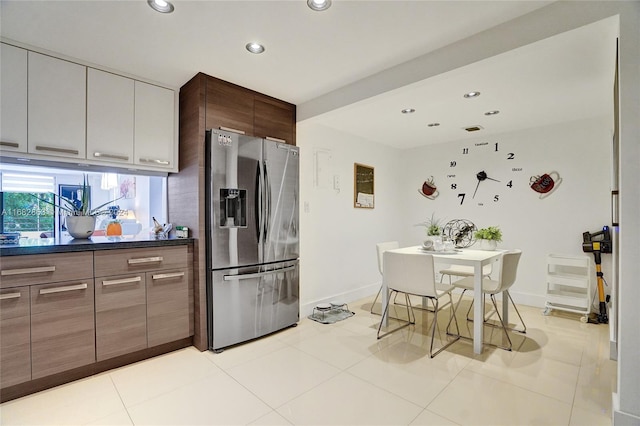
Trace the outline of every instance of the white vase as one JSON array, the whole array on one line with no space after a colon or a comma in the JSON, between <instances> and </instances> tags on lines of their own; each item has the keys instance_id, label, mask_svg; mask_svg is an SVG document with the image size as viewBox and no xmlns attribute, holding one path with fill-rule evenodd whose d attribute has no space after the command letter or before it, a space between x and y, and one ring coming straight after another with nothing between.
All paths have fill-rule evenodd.
<instances>
[{"instance_id":1,"label":"white vase","mask_svg":"<svg viewBox=\"0 0 640 426\"><path fill-rule=\"evenodd\" d=\"M480 249L483 250L492 251L496 250L497 246L497 242L494 240L479 239L480 245Z\"/></svg>"},{"instance_id":2,"label":"white vase","mask_svg":"<svg viewBox=\"0 0 640 426\"><path fill-rule=\"evenodd\" d=\"M74 238L89 238L93 233L95 229L95 224L96 220L95 216L66 216L65 223L68 231L70 235Z\"/></svg>"}]
</instances>

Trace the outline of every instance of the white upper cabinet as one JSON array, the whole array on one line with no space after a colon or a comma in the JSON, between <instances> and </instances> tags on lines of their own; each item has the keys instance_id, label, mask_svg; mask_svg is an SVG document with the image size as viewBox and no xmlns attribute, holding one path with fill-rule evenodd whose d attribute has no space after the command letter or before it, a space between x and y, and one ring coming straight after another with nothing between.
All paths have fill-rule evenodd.
<instances>
[{"instance_id":1,"label":"white upper cabinet","mask_svg":"<svg viewBox=\"0 0 640 426\"><path fill-rule=\"evenodd\" d=\"M135 80L135 128L134 151L134 163L143 166L152 166L156 168L177 171L177 145L175 141L175 92L171 90L141 82Z\"/></svg>"},{"instance_id":2,"label":"white upper cabinet","mask_svg":"<svg viewBox=\"0 0 640 426\"><path fill-rule=\"evenodd\" d=\"M134 151L134 80L124 77L94 69L89 67L87 78L87 159L109 162L132 164Z\"/></svg>"},{"instance_id":3,"label":"white upper cabinet","mask_svg":"<svg viewBox=\"0 0 640 426\"><path fill-rule=\"evenodd\" d=\"M86 67L77 64L29 51L28 58L28 153L66 157L85 158L86 148L85 142L86 122Z\"/></svg>"},{"instance_id":4,"label":"white upper cabinet","mask_svg":"<svg viewBox=\"0 0 640 426\"><path fill-rule=\"evenodd\" d=\"M27 51L23 49L2 43L0 47L0 123L0 151L27 152Z\"/></svg>"}]
</instances>

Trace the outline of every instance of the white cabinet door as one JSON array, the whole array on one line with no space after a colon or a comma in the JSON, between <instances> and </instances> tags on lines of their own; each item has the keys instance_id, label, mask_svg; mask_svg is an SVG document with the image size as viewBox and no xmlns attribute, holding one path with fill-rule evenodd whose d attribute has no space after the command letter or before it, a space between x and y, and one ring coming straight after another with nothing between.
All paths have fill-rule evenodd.
<instances>
[{"instance_id":1,"label":"white cabinet door","mask_svg":"<svg viewBox=\"0 0 640 426\"><path fill-rule=\"evenodd\" d=\"M28 153L78 158L85 158L86 148L85 140L86 118L86 67L30 51L28 57Z\"/></svg>"},{"instance_id":2,"label":"white cabinet door","mask_svg":"<svg viewBox=\"0 0 640 426\"><path fill-rule=\"evenodd\" d=\"M177 171L177 147L175 139L175 91L144 83L135 80L135 122L134 163L142 166Z\"/></svg>"},{"instance_id":3,"label":"white cabinet door","mask_svg":"<svg viewBox=\"0 0 640 426\"><path fill-rule=\"evenodd\" d=\"M27 51L23 49L2 43L0 47L0 123L0 151L27 152Z\"/></svg>"},{"instance_id":4,"label":"white cabinet door","mask_svg":"<svg viewBox=\"0 0 640 426\"><path fill-rule=\"evenodd\" d=\"M134 80L95 69L89 68L87 76L87 159L119 163L133 163L134 127Z\"/></svg>"}]
</instances>

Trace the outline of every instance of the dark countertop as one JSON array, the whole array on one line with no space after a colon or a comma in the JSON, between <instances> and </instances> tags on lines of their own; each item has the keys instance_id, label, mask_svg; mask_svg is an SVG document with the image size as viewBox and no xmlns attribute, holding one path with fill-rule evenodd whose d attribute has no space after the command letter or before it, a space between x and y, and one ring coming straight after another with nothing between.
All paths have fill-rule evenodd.
<instances>
[{"instance_id":1,"label":"dark countertop","mask_svg":"<svg viewBox=\"0 0 640 426\"><path fill-rule=\"evenodd\" d=\"M35 254L60 253L68 252L91 251L116 249L159 247L168 246L185 245L193 243L193 238L177 238L171 237L167 239L157 239L151 236L121 237L117 239L109 239L115 237L93 236L87 239L76 239L68 237L44 238L21 238L19 244L0 244L0 256L9 256Z\"/></svg>"}]
</instances>

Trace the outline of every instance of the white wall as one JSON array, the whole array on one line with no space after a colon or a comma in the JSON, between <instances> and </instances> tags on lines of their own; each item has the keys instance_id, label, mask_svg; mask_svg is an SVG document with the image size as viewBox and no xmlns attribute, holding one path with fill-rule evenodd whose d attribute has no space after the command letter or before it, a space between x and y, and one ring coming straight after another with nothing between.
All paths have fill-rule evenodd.
<instances>
[{"instance_id":1,"label":"white wall","mask_svg":"<svg viewBox=\"0 0 640 426\"><path fill-rule=\"evenodd\" d=\"M514 132L489 138L476 138L406 150L398 150L309 123L299 123L298 142L302 152L301 177L301 303L304 314L319 302L337 299L348 302L377 292L380 280L375 253L375 243L395 239L403 245L418 245L424 240L425 228L414 226L434 216L446 220L468 218L479 227L499 225L503 231L502 248L519 248L523 250L517 281L511 292L516 302L536 306L544 306L546 290L546 256L550 253L582 255L582 232L595 232L610 223L610 195L612 117L594 119ZM461 188L451 191L446 175L450 174L449 161L466 147L488 140L499 143L501 150L517 153L513 165L524 170L513 174L514 187L501 191L500 202L478 204L470 192L461 206L457 195ZM375 166L376 204L374 210L353 208L353 162ZM475 173L482 169L492 173L489 157L494 154L490 151L466 162L458 161L456 173L460 180L468 179L467 192L475 190ZM325 172L329 177L340 176L340 191L333 189L332 183L323 188L314 183L314 152L319 148L331 153L330 170ZM564 180L552 194L542 200L529 186L529 176L557 170ZM417 193L423 181L433 174L441 195L432 201ZM611 257L603 255L603 268L606 278L611 274Z\"/></svg>"},{"instance_id":2,"label":"white wall","mask_svg":"<svg viewBox=\"0 0 640 426\"><path fill-rule=\"evenodd\" d=\"M298 123L297 140L301 150L300 179L301 190L300 217L301 239L301 283L300 287L301 315L309 315L316 303L337 300L348 302L376 293L382 280L378 272L375 244L382 241L399 239L403 228L401 196L398 185L401 181L398 150L340 133L311 123ZM375 209L353 208L353 176L354 162L373 166L375 171ZM326 187L318 187L314 182L314 151L319 149L330 152L331 159L323 163L325 167L322 176L328 177L330 181ZM335 174L340 180L340 191L333 189L332 179Z\"/></svg>"}]
</instances>

